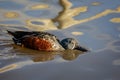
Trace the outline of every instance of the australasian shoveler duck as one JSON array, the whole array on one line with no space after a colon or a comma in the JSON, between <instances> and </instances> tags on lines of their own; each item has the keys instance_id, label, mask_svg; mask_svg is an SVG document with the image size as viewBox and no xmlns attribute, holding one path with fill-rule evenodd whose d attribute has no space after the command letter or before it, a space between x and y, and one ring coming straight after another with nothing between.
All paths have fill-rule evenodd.
<instances>
[{"instance_id":1,"label":"australasian shoveler duck","mask_svg":"<svg viewBox=\"0 0 120 80\"><path fill-rule=\"evenodd\" d=\"M74 50L74 49L79 50L84 52L88 51L88 50L80 46L76 40L72 38L68 38L64 39L61 41L54 35L46 32L42 32L34 31L30 32L24 31L9 31L7 30L8 33L14 37L12 38L15 44L23 46L29 48L37 50L46 51L58 51L65 50L69 49Z\"/></svg>"}]
</instances>

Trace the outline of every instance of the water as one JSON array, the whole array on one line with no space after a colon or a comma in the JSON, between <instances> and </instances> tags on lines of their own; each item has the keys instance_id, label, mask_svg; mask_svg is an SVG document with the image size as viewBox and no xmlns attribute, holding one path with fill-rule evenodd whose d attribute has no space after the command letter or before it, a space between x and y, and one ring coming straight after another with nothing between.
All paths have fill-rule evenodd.
<instances>
[{"instance_id":1,"label":"water","mask_svg":"<svg viewBox=\"0 0 120 80\"><path fill-rule=\"evenodd\" d=\"M0 80L37 80L73 80L73 79L78 80L119 80L120 78L120 22L120 5L119 0L113 0L115 1L109 0L102 1L96 0L85 0L87 1L79 0L24 0L0 0ZM46 31L51 33L57 36L61 40L67 37L72 37L78 40L81 45L87 47L92 51L86 53L75 51L68 50L61 52L47 52L37 51L21 47L14 44L11 36L7 34L6 30L10 30L41 31Z\"/></svg>"}]
</instances>

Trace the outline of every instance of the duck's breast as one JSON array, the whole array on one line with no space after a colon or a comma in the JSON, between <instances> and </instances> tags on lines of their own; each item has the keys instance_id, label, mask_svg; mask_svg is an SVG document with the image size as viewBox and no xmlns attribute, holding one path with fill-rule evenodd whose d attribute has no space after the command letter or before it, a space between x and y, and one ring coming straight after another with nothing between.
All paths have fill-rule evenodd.
<instances>
[{"instance_id":1,"label":"duck's breast","mask_svg":"<svg viewBox=\"0 0 120 80\"><path fill-rule=\"evenodd\" d=\"M39 38L34 36L30 36L28 37L24 37L24 39L22 41L22 45L24 45L26 47L33 49L40 50L49 51L54 50L52 48L52 44L48 41L41 38Z\"/></svg>"}]
</instances>

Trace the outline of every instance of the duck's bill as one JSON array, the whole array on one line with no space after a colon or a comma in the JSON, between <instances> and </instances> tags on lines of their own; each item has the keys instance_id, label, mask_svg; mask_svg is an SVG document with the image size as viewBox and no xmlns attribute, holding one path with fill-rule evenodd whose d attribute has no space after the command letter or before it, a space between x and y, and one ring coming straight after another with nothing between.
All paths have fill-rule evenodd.
<instances>
[{"instance_id":1,"label":"duck's bill","mask_svg":"<svg viewBox=\"0 0 120 80\"><path fill-rule=\"evenodd\" d=\"M83 47L79 46L78 46L74 49L79 50L83 52L85 52L89 51L89 50Z\"/></svg>"}]
</instances>

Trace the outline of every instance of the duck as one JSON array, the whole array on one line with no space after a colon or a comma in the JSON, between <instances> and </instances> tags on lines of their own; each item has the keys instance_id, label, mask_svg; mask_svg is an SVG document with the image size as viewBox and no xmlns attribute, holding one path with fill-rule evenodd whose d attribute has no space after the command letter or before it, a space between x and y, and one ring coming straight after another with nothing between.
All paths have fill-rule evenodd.
<instances>
[{"instance_id":1,"label":"duck","mask_svg":"<svg viewBox=\"0 0 120 80\"><path fill-rule=\"evenodd\" d=\"M13 31L7 30L7 33L11 35L12 37L13 35L12 39L13 41L16 45L20 45L20 46L36 50L43 51L56 51L71 50L78 50L83 52L87 52L89 50L85 48L81 46L80 46L77 40L73 38L66 38L60 41L56 36L50 33L41 31Z\"/></svg>"}]
</instances>

